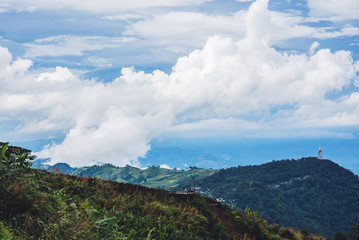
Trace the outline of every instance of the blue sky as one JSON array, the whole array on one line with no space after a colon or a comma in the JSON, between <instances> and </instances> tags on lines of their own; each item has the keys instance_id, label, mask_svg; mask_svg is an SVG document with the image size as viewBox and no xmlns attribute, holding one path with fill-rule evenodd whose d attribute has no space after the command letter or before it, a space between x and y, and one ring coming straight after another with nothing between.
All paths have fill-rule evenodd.
<instances>
[{"instance_id":1,"label":"blue sky","mask_svg":"<svg viewBox=\"0 0 359 240\"><path fill-rule=\"evenodd\" d=\"M355 0L307 0L303 1L283 0L232 1L200 0L195 1L183 0L86 1L0 0L0 100L0 128L1 140L29 147L40 157L51 157L51 163L66 162L73 166L88 165L107 162L120 166L128 164L139 166L162 164L182 168L189 165L218 168L240 165L257 164L277 159L315 155L320 143L327 157L359 174L359 144L358 140L359 110L359 2Z\"/></svg>"}]
</instances>

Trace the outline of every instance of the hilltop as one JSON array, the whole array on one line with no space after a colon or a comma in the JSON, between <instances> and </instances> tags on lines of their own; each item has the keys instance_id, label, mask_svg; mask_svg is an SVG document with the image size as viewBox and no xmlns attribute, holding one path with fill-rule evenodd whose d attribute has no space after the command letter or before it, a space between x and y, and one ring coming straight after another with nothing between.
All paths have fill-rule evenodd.
<instances>
[{"instance_id":1,"label":"hilltop","mask_svg":"<svg viewBox=\"0 0 359 240\"><path fill-rule=\"evenodd\" d=\"M314 233L319 233L326 236L333 236L337 230L349 232L350 228L357 225L359 221L359 177L330 160L322 160L312 157L295 160L287 160L275 161L257 166L242 166L219 170L210 176L196 181L196 185L204 195L222 199L229 205L237 209L251 208L260 213L266 220L299 229L305 229Z\"/></svg>"}]
</instances>

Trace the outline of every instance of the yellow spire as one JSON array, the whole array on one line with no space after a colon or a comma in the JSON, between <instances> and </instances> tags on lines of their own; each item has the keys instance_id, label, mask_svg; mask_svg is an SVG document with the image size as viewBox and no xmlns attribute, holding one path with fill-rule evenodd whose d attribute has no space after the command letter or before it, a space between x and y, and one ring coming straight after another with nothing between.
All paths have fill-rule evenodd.
<instances>
[{"instance_id":1,"label":"yellow spire","mask_svg":"<svg viewBox=\"0 0 359 240\"><path fill-rule=\"evenodd\" d=\"M319 151L321 151L321 146L319 146Z\"/></svg>"}]
</instances>

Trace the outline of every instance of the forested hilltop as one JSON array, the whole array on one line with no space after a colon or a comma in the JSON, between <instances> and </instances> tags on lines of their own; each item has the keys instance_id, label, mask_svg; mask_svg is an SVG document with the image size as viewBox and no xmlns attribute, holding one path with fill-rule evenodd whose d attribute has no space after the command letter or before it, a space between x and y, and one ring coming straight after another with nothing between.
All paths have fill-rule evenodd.
<instances>
[{"instance_id":1,"label":"forested hilltop","mask_svg":"<svg viewBox=\"0 0 359 240\"><path fill-rule=\"evenodd\" d=\"M236 211L227 206L197 194L184 195L180 193L173 193L160 189L149 188L131 184L85 177L79 177L56 173L47 172L31 168L30 157L26 151L17 154L8 150L8 144L4 143L0 147L0 239L325 239L319 236L310 235L307 231L300 231L269 224L256 213L248 209L244 212Z\"/></svg>"},{"instance_id":2,"label":"forested hilltop","mask_svg":"<svg viewBox=\"0 0 359 240\"><path fill-rule=\"evenodd\" d=\"M212 175L196 182L197 187L206 195L222 199L226 203L237 209L244 209L248 207L260 213L266 220L299 229L305 229L314 233L319 233L326 236L333 236L336 231L349 232L351 227L359 226L359 178L351 172L328 160L320 160L316 158L303 158L298 160L289 160L275 161L257 166L235 167L218 171Z\"/></svg>"}]
</instances>

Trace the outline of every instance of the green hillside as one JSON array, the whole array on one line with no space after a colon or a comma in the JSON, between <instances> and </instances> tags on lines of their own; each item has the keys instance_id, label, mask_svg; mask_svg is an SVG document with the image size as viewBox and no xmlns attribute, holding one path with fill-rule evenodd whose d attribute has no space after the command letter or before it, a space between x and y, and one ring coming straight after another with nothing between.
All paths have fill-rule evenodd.
<instances>
[{"instance_id":1,"label":"green hillside","mask_svg":"<svg viewBox=\"0 0 359 240\"><path fill-rule=\"evenodd\" d=\"M319 160L315 158L304 158L299 160L290 160L274 161L263 165L238 167L221 170L206 178L198 180L196 184L206 196L223 199L228 204L237 209L245 209L249 207L260 213L266 220L299 229L304 229L327 236L333 236L336 231L349 232L350 228L357 225L359 221L359 178L351 172L328 160Z\"/></svg>"},{"instance_id":2,"label":"green hillside","mask_svg":"<svg viewBox=\"0 0 359 240\"><path fill-rule=\"evenodd\" d=\"M172 193L161 189L154 189L126 183L53 173L32 169L29 162L27 153L19 155L13 154L7 154L7 144L0 146L1 159L0 164L0 239L323 239L322 237L309 235L306 231L297 232L291 229L269 224L260 218L257 213L250 210L239 212L221 204L197 194L185 195Z\"/></svg>"},{"instance_id":3,"label":"green hillside","mask_svg":"<svg viewBox=\"0 0 359 240\"><path fill-rule=\"evenodd\" d=\"M37 165L37 167L53 172L67 173L76 176L93 177L121 182L131 183L154 188L162 188L168 190L176 189L180 186L187 187L193 185L194 182L204 177L212 175L215 171L211 169L206 169L191 167L189 169L185 170L168 169L157 166L149 167L145 169L141 169L129 166L123 167L118 167L108 164L100 166L96 166L76 168L72 168L68 165L64 163L58 163L53 166Z\"/></svg>"}]
</instances>

